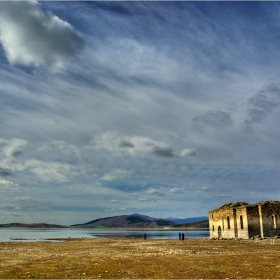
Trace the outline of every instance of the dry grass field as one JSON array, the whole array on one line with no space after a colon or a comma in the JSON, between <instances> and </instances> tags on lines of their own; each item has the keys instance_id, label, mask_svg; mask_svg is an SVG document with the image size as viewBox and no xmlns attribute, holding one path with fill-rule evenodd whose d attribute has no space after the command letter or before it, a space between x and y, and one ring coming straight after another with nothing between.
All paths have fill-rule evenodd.
<instances>
[{"instance_id":1,"label":"dry grass field","mask_svg":"<svg viewBox=\"0 0 280 280\"><path fill-rule=\"evenodd\" d=\"M165 278L190 278L194 279L203 278L213 279L238 278L280 279L280 239L252 240L220 240L198 239L186 239L182 241L171 239L167 240L117 239L101 239L68 239L63 242L10 242L0 243L0 279L34 278L38 279L71 278L77 279L82 278L131 279L148 278L152 279Z\"/></svg>"}]
</instances>

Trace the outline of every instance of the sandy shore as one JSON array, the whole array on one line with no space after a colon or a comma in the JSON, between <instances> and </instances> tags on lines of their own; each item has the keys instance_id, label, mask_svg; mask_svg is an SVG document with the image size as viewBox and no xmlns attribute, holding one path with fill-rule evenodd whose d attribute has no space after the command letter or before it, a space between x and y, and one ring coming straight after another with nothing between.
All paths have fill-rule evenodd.
<instances>
[{"instance_id":1,"label":"sandy shore","mask_svg":"<svg viewBox=\"0 0 280 280\"><path fill-rule=\"evenodd\" d=\"M70 278L119 279L123 278L136 279L150 278L154 279L161 278L200 279L243 278L274 279L280 279L280 239L254 240L220 240L198 239L186 239L182 241L171 239L167 240L143 239L105 239L67 239L62 242L10 242L0 243L0 279L34 278L39 279Z\"/></svg>"}]
</instances>

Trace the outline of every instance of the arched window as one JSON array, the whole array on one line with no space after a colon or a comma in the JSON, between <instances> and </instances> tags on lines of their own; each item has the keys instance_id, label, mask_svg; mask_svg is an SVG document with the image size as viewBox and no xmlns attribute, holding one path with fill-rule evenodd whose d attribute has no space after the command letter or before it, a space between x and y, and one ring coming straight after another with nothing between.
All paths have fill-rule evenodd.
<instances>
[{"instance_id":1,"label":"arched window","mask_svg":"<svg viewBox=\"0 0 280 280\"><path fill-rule=\"evenodd\" d=\"M272 216L272 225L273 229L277 229L277 217L274 213Z\"/></svg>"},{"instance_id":2,"label":"arched window","mask_svg":"<svg viewBox=\"0 0 280 280\"><path fill-rule=\"evenodd\" d=\"M222 236L221 227L219 225L218 230L218 238L221 238Z\"/></svg>"},{"instance_id":3,"label":"arched window","mask_svg":"<svg viewBox=\"0 0 280 280\"><path fill-rule=\"evenodd\" d=\"M227 220L227 224L229 230L230 228L230 217L228 215Z\"/></svg>"},{"instance_id":4,"label":"arched window","mask_svg":"<svg viewBox=\"0 0 280 280\"><path fill-rule=\"evenodd\" d=\"M214 231L214 224L212 230Z\"/></svg>"},{"instance_id":5,"label":"arched window","mask_svg":"<svg viewBox=\"0 0 280 280\"><path fill-rule=\"evenodd\" d=\"M241 214L240 216L240 229L244 229L243 222L243 218Z\"/></svg>"}]
</instances>

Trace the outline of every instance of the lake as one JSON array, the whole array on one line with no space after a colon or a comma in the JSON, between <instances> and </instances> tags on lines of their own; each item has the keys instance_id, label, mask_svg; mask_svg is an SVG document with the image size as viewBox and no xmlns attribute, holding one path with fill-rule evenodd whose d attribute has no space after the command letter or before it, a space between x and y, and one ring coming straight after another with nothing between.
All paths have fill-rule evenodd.
<instances>
[{"instance_id":1,"label":"lake","mask_svg":"<svg viewBox=\"0 0 280 280\"><path fill-rule=\"evenodd\" d=\"M185 238L209 238L209 229L187 229L181 230L159 229L114 229L76 228L54 228L50 229L34 228L0 228L0 242L9 241L15 241L15 239L25 239L20 241L41 241L50 238L107 238L111 237L124 238L143 238L145 232L148 239L175 239L179 237L179 232L184 233Z\"/></svg>"}]
</instances>

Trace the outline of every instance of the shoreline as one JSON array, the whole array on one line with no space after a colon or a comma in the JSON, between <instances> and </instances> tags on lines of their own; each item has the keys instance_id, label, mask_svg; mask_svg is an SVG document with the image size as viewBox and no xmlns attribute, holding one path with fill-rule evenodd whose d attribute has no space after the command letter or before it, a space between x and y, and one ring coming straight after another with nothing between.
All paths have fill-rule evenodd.
<instances>
[{"instance_id":1,"label":"shoreline","mask_svg":"<svg viewBox=\"0 0 280 280\"><path fill-rule=\"evenodd\" d=\"M165 229L161 228L153 229L117 228L98 229L86 228L62 229L41 229L17 228L7 229L0 229L0 242L13 241L11 240L17 241L30 240L34 242L35 241L47 239L76 238L96 238L103 237L110 238L114 237L125 238L135 238L142 239L146 233L147 239L178 239L180 232L185 234L186 239L187 237L195 238L204 237L209 237L209 229Z\"/></svg>"}]
</instances>

